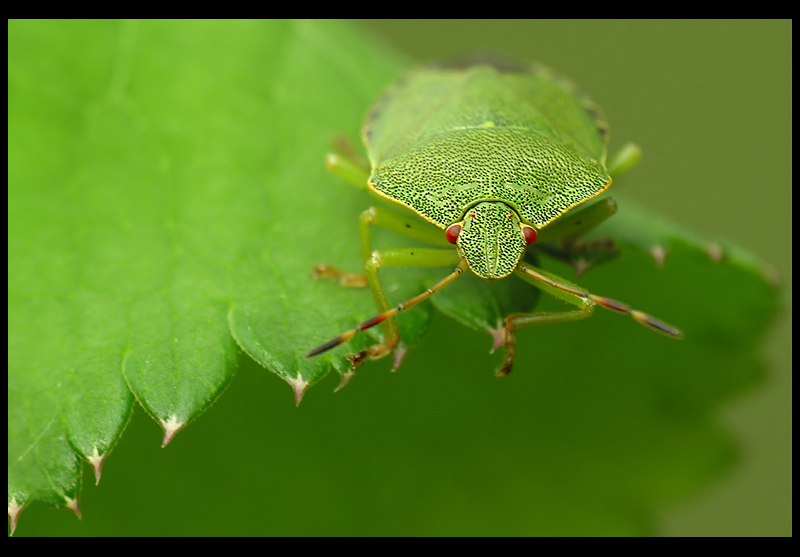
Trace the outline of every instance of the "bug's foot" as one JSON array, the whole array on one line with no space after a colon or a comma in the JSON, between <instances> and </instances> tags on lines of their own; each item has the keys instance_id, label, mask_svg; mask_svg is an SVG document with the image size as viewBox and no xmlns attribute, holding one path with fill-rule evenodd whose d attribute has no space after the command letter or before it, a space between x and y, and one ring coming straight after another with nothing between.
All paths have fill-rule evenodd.
<instances>
[{"instance_id":1,"label":"bug's foot","mask_svg":"<svg viewBox=\"0 0 800 557\"><path fill-rule=\"evenodd\" d=\"M407 354L408 350L404 345L400 344L394 349L394 355L393 364L391 372L395 372L399 367Z\"/></svg>"},{"instance_id":2,"label":"bug's foot","mask_svg":"<svg viewBox=\"0 0 800 557\"><path fill-rule=\"evenodd\" d=\"M318 264L312 272L312 277L316 279L321 278L326 278L336 280L343 286L350 287L364 287L368 285L366 276L360 274L344 272L334 267L324 264Z\"/></svg>"},{"instance_id":3,"label":"bug's foot","mask_svg":"<svg viewBox=\"0 0 800 557\"><path fill-rule=\"evenodd\" d=\"M348 355L347 354L346 358L351 364L351 370L356 370L368 357L368 350L363 350L357 353Z\"/></svg>"},{"instance_id":4,"label":"bug's foot","mask_svg":"<svg viewBox=\"0 0 800 557\"><path fill-rule=\"evenodd\" d=\"M397 342L389 344L375 344L366 349L356 353L346 356L346 359L351 362L351 369L356 370L366 359L376 360L384 357L391 353L394 348L397 344Z\"/></svg>"},{"instance_id":5,"label":"bug's foot","mask_svg":"<svg viewBox=\"0 0 800 557\"><path fill-rule=\"evenodd\" d=\"M495 372L495 376L499 377L503 377L509 374L512 370L514 361L515 349L515 337L513 329L507 323L502 332L502 345L505 350L505 358L503 364ZM499 345L497 339L495 342L495 348Z\"/></svg>"}]
</instances>

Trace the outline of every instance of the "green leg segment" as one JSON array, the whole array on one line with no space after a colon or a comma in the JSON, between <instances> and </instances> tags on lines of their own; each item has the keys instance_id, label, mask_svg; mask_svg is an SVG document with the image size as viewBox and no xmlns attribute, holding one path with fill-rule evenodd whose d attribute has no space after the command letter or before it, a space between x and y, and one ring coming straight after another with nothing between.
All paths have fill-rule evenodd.
<instances>
[{"instance_id":1,"label":"green leg segment","mask_svg":"<svg viewBox=\"0 0 800 557\"><path fill-rule=\"evenodd\" d=\"M366 265L373 253L370 238L370 226L377 226L417 240L455 252L454 247L446 240L444 231L433 225L409 214L405 214L389 209L373 206L362 212L359 218L359 225L362 259ZM338 279L342 285L359 287L367 286L368 282L365 276L352 273L347 273L322 263L316 267L313 274L317 278L323 277ZM413 263L405 266L421 266ZM457 262L457 258L453 262Z\"/></svg>"},{"instance_id":2,"label":"green leg segment","mask_svg":"<svg viewBox=\"0 0 800 557\"><path fill-rule=\"evenodd\" d=\"M584 319L590 317L594 311L595 303L587 298L581 297L572 292L565 292L528 274L530 270L535 268L527 264L522 264L514 273L523 280L568 303L577 306L578 310L559 312L540 312L529 314L513 314L506 318L502 339L495 340L495 348L502 344L506 352L505 360L501 366L496 372L496 376L505 376L512 371L515 352L515 331L529 326L569 322ZM540 274L545 272L537 269ZM553 283L558 282L550 278ZM561 282L566 285L565 281Z\"/></svg>"},{"instance_id":3,"label":"green leg segment","mask_svg":"<svg viewBox=\"0 0 800 557\"><path fill-rule=\"evenodd\" d=\"M379 359L391 352L399 342L399 332L394 315L424 300L446 284L455 279L464 269L458 268L443 281L419 295L393 308L390 308L379 280L378 271L381 267L435 267L459 264L460 258L455 249L418 248L390 248L371 252L365 264L365 273L379 314L358 327L357 331L365 330L380 323L384 323L384 342L374 345L363 351L348 357L351 361L354 368L365 359Z\"/></svg>"},{"instance_id":4,"label":"green leg segment","mask_svg":"<svg viewBox=\"0 0 800 557\"><path fill-rule=\"evenodd\" d=\"M607 169L612 179L615 179L622 174L637 165L640 161L642 156L642 152L638 145L632 143L628 143L608 161Z\"/></svg>"},{"instance_id":5,"label":"green leg segment","mask_svg":"<svg viewBox=\"0 0 800 557\"><path fill-rule=\"evenodd\" d=\"M618 204L611 198L607 197L593 202L582 208L568 213L542 229L538 233L537 244L563 239L570 244L597 226L616 213Z\"/></svg>"},{"instance_id":6,"label":"green leg segment","mask_svg":"<svg viewBox=\"0 0 800 557\"><path fill-rule=\"evenodd\" d=\"M515 340L514 334L516 330L535 325L568 322L588 318L593 312L596 305L620 313L628 314L639 323L670 338L682 338L683 334L680 330L643 312L631 308L622 302L592 294L552 274L525 263L523 263L515 270L515 274L527 282L562 300L579 308L578 310L563 312L547 312L511 315L506 320L502 343L506 350L506 358L501 368L497 371L497 375L506 375L511 371L513 364Z\"/></svg>"},{"instance_id":7,"label":"green leg segment","mask_svg":"<svg viewBox=\"0 0 800 557\"><path fill-rule=\"evenodd\" d=\"M380 207L370 207L359 215L362 254L367 281L373 294L378 311L382 314L388 311L389 307L378 277L378 268L387 266L406 267L425 267L455 265L460 260L457 251L446 239L442 230L433 225L413 217ZM372 251L370 239L370 226L378 226L420 241L443 246L442 248L395 248ZM396 322L394 318L388 318L384 326L385 344L395 345L399 338Z\"/></svg>"},{"instance_id":8,"label":"green leg segment","mask_svg":"<svg viewBox=\"0 0 800 557\"><path fill-rule=\"evenodd\" d=\"M568 322L588 318L592 313L594 308L594 304L590 304L579 310L560 312L542 312L530 314L515 314L506 318L502 341L506 353L504 362L501 366L495 373L498 376L504 376L511 372L515 354L515 331L529 326Z\"/></svg>"},{"instance_id":9,"label":"green leg segment","mask_svg":"<svg viewBox=\"0 0 800 557\"><path fill-rule=\"evenodd\" d=\"M370 286L379 314L369 320L310 351L305 357L316 356L348 341L359 332L380 324L384 323L384 341L356 354L348 356L354 369L365 359L378 359L387 355L396 347L399 341L399 332L394 315L424 300L460 275L467 267L466 262L460 259L456 249L447 241L443 230L411 214L374 206L361 213L359 220L361 247L365 275L345 273L327 265L318 265L313 275L338 279L345 286ZM390 309L379 279L378 270L382 267L400 266L417 267L447 266L457 264L456 269L441 281L424 292ZM367 169L351 155L329 154L326 158L326 166L328 170L360 189L369 190ZM372 251L370 237L370 226L377 226L440 248L396 248Z\"/></svg>"},{"instance_id":10,"label":"green leg segment","mask_svg":"<svg viewBox=\"0 0 800 557\"><path fill-rule=\"evenodd\" d=\"M325 163L327 170L360 189L368 189L369 172L358 163L344 156L333 153L326 156Z\"/></svg>"},{"instance_id":11,"label":"green leg segment","mask_svg":"<svg viewBox=\"0 0 800 557\"><path fill-rule=\"evenodd\" d=\"M426 299L454 280L468 268L466 261L461 260L454 249L449 250L428 248L394 248L373 251L365 267L367 279L380 313L364 322L355 328L340 335L307 353L305 357L314 357L350 340L359 332L369 329L384 322L384 341L358 353L348 356L354 370L364 359L379 359L389 354L399 342L399 333L394 317L398 313L407 309ZM454 271L436 284L420 294L392 308L388 305L378 277L378 268L388 266L443 266L457 262L458 264ZM395 367L399 362L395 362Z\"/></svg>"},{"instance_id":12,"label":"green leg segment","mask_svg":"<svg viewBox=\"0 0 800 557\"><path fill-rule=\"evenodd\" d=\"M357 333L382 323L384 324L384 342L374 345L363 351L348 357L355 369L364 359L379 359L389 354L399 342L399 332L394 315L422 301L453 280L466 268L466 263L461 261L456 249L448 243L442 230L415 217L380 207L371 207L361 213L359 221L365 276L346 274L325 265L319 266L317 276L338 277L342 283L348 286L360 286L368 284L373 295L379 314L355 328L310 351L306 357L315 356L348 341ZM445 266L458 264L456 270L430 289L394 308L390 308L379 279L378 270L382 267L424 267ZM418 240L443 247L439 248L392 248L372 251L369 228L372 224Z\"/></svg>"},{"instance_id":13,"label":"green leg segment","mask_svg":"<svg viewBox=\"0 0 800 557\"><path fill-rule=\"evenodd\" d=\"M575 278L579 277L589 268L614 258L618 255L617 245L610 239L582 239L583 235L606 220L616 212L617 206L614 200L608 197L593 202L587 206L561 217L557 221L541 230L537 244L537 251L573 266L575 270Z\"/></svg>"}]
</instances>

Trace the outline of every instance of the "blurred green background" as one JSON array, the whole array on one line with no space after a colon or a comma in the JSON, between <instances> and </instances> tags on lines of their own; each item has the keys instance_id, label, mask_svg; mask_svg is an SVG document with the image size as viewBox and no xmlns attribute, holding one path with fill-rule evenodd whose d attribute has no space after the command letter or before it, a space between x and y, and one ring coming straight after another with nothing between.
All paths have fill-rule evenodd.
<instances>
[{"instance_id":1,"label":"blurred green background","mask_svg":"<svg viewBox=\"0 0 800 557\"><path fill-rule=\"evenodd\" d=\"M787 21L590 22L526 21L361 21L360 25L418 62L462 52L487 49L541 61L573 79L604 109L611 125L612 148L633 139L644 148L644 161L622 185L626 195L699 232L724 237L750 249L777 268L783 278L784 313L765 343L766 378L761 386L721 407L725 427L741 444L737 469L690 500L674 503L654 533L670 535L791 535L791 94L792 23ZM334 396L334 377L309 392L300 408L295 410L289 387L242 356L236 379L212 409L184 431L166 450L160 450L161 429L138 408L122 439L106 463L101 485L85 485L81 502L85 518L80 524L70 513L35 504L21 516L20 535L98 535L253 534L272 535L425 534L401 518L413 509L433 532L504 534L525 531L525 524L495 524L485 515L485 530L459 531L471 504L452 498L479 473L481 494L513 516L516 492L527 488L503 481L508 470L484 468L491 461L478 458L463 469L437 470L437 483L425 488L442 494L439 508L415 508L414 487L402 467L417 459L425 465L454 467L461 455L506 449L514 467L512 447L471 445L515 414L426 432L425 407L409 408L404 400L424 400L430 407L447 398L470 400L479 408L481 389L513 390L523 383L498 385L489 369L462 382L457 375L475 359L486 359L487 339L437 316L430 340L414 355L449 370L440 377L424 377L409 368L390 375L382 364ZM384 506L366 511L358 505L378 499ZM609 524L606 533L625 533L617 524ZM408 394L427 389L425 398Z\"/></svg>"}]
</instances>

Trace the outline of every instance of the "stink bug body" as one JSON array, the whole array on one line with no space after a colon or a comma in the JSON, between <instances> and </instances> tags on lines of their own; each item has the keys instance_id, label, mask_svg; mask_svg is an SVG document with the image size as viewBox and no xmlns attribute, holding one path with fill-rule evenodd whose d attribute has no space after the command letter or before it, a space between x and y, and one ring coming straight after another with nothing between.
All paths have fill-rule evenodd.
<instances>
[{"instance_id":1,"label":"stink bug body","mask_svg":"<svg viewBox=\"0 0 800 557\"><path fill-rule=\"evenodd\" d=\"M348 341L359 332L384 323L384 341L349 357L354 367L364 360L382 358L396 348L400 340L394 315L429 297L468 270L489 281L514 275L577 306L577 311L509 315L494 344L506 348L506 357L497 375L506 375L514 364L514 331L527 326L588 318L596 305L631 316L645 326L672 338L682 338L680 330L615 300L597 296L526 262L522 256L539 241L562 239L559 250L568 256L577 238L615 212L616 206L611 199L585 203L609 188L612 177L633 166L640 156L636 146L626 146L610 165L605 163L608 128L601 111L567 80L540 66L493 60L466 65L440 65L415 70L390 89L368 113L362 134L371 166L368 171L351 158L329 154L327 167L353 184L367 189L422 219L411 221L386 208L370 207L361 216L362 252L365 263L365 280L321 265L318 274L339 277L344 285L370 285L380 314L307 353L310 358ZM441 266L456 265L452 272L426 291L390 309L376 272L381 266ZM380 226L438 247L411 251L400 249L371 250L368 226Z\"/></svg>"}]
</instances>

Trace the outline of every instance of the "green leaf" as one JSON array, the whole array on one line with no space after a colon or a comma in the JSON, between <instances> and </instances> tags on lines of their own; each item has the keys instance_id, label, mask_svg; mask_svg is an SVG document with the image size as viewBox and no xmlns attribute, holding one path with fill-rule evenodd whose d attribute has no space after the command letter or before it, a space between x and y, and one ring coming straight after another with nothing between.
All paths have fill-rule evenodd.
<instances>
[{"instance_id":1,"label":"green leaf","mask_svg":"<svg viewBox=\"0 0 800 557\"><path fill-rule=\"evenodd\" d=\"M372 343L380 332L376 329L317 359L302 356L311 348L376 313L369 291L311 279L311 269L322 261L353 272L360 267L357 217L373 200L325 172L321 161L336 134L345 133L355 141L365 109L408 64L340 23L319 22L9 22L9 512L37 500L77 509L82 458L98 468L119 439L136 401L165 429L165 441L210 406L232 379L239 347L294 388L296 400L332 368L344 378L349 370L343 355ZM589 272L579 283L594 292L619 299L682 327L688 338L678 343L653 334L628 319L601 311L585 322L519 332L514 384L478 383L494 369L489 360L459 358L466 332L455 324L445 341L423 340L434 307L477 330L489 330L511 311L529 310L539 294L516 279L491 284L465 277L400 317L401 332L410 349L422 343L421 354L401 367L419 386L401 391L393 402L371 400L353 409L362 417L390 410L405 417L397 445L423 456L425 448L402 440L426 431L475 477L498 471L516 479L524 498L508 493L500 497L521 513L515 533L599 532L644 533L652 527L633 518L630 509L650 509L700 486L730 464L732 444L706 417L715 402L757 380L756 343L774 310L776 290L763 279L757 259L719 241L721 262L711 260L707 242L620 202L620 212L597 232L617 238L623 248L621 258ZM391 303L412 296L442 277L448 270L389 269L382 272ZM436 513L450 513L465 532L481 532L481 517L469 515L480 497L462 506L438 488L430 490ZM447 436L450 427L488 428L476 419L493 415L503 431L486 431L487 445L458 444ZM412 463L404 472L420 486L432 475L441 487L449 481L444 471ZM378 244L408 245L403 238L377 230ZM524 466L513 448L519 440L535 458ZM662 269L648 251L656 244L668 252ZM471 394L447 407L444 401L456 387ZM278 484L286 471L268 468L261 472ZM543 295L543 307L565 307ZM383 488L402 500L385 477ZM563 265L547 268L571 278ZM412 408L433 409L416 417ZM369 362L363 370L387 367Z\"/></svg>"}]
</instances>

